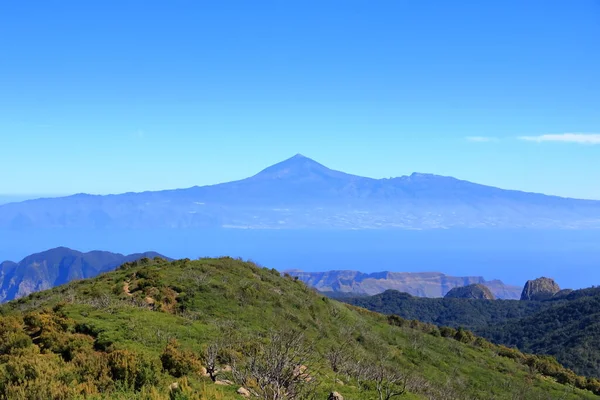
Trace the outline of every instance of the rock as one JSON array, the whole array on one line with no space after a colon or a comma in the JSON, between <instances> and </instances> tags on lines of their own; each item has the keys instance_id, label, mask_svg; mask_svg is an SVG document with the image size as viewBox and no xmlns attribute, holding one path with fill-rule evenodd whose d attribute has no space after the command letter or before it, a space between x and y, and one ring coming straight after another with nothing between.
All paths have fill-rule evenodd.
<instances>
[{"instance_id":1,"label":"rock","mask_svg":"<svg viewBox=\"0 0 600 400\"><path fill-rule=\"evenodd\" d=\"M251 395L248 389L244 388L245 387L241 387L237 390L237 394L238 394L244 397L250 397Z\"/></svg>"},{"instance_id":2,"label":"rock","mask_svg":"<svg viewBox=\"0 0 600 400\"><path fill-rule=\"evenodd\" d=\"M533 280L527 281L521 295L521 300L545 300L551 298L561 290L558 284L552 279L544 277Z\"/></svg>"},{"instance_id":3,"label":"rock","mask_svg":"<svg viewBox=\"0 0 600 400\"><path fill-rule=\"evenodd\" d=\"M170 391L178 390L179 386L178 382L176 382L172 383L169 387Z\"/></svg>"},{"instance_id":4,"label":"rock","mask_svg":"<svg viewBox=\"0 0 600 400\"><path fill-rule=\"evenodd\" d=\"M294 368L294 372L293 373L295 377L305 374L306 370L307 370L307 366L303 365L299 365Z\"/></svg>"},{"instance_id":5,"label":"rock","mask_svg":"<svg viewBox=\"0 0 600 400\"><path fill-rule=\"evenodd\" d=\"M495 300L496 298L489 288L481 284L472 284L466 286L456 287L450 290L443 298L455 298L474 299L478 299Z\"/></svg>"},{"instance_id":6,"label":"rock","mask_svg":"<svg viewBox=\"0 0 600 400\"><path fill-rule=\"evenodd\" d=\"M336 380L336 384L340 386L344 386L345 384L342 380L338 379Z\"/></svg>"},{"instance_id":7,"label":"rock","mask_svg":"<svg viewBox=\"0 0 600 400\"><path fill-rule=\"evenodd\" d=\"M343 396L340 393L336 392L332 392L328 397L328 399L326 400L344 400Z\"/></svg>"},{"instance_id":8,"label":"rock","mask_svg":"<svg viewBox=\"0 0 600 400\"><path fill-rule=\"evenodd\" d=\"M234 383L228 380L219 380L215 381L216 386L217 385L224 386L230 386Z\"/></svg>"}]
</instances>

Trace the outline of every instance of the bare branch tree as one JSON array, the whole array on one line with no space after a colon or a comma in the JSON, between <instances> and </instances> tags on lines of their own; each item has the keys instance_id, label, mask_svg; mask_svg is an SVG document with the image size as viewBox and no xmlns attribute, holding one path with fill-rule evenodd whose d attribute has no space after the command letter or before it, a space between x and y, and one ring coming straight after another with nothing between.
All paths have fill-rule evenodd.
<instances>
[{"instance_id":1,"label":"bare branch tree","mask_svg":"<svg viewBox=\"0 0 600 400\"><path fill-rule=\"evenodd\" d=\"M310 373L310 366L314 353L312 346L308 345L304 339L302 333L293 331L280 331L269 333L267 344L258 344L246 351L245 360L241 365L235 359L232 366L234 378L237 382L253 392L259 397L265 400L294 400L314 398L316 381Z\"/></svg>"},{"instance_id":2,"label":"bare branch tree","mask_svg":"<svg viewBox=\"0 0 600 400\"><path fill-rule=\"evenodd\" d=\"M206 370L210 377L213 382L216 382L217 378L218 367L217 363L220 347L220 342L216 342L209 345L205 350L203 355L203 359L205 366Z\"/></svg>"},{"instance_id":3,"label":"bare branch tree","mask_svg":"<svg viewBox=\"0 0 600 400\"><path fill-rule=\"evenodd\" d=\"M347 340L340 343L331 346L326 354L326 357L329 362L333 372L337 374L343 370L348 359L348 350L350 342L351 341Z\"/></svg>"},{"instance_id":4,"label":"bare branch tree","mask_svg":"<svg viewBox=\"0 0 600 400\"><path fill-rule=\"evenodd\" d=\"M377 363L372 371L372 378L374 381L380 400L389 400L394 397L404 395L407 391L408 375L401 373L381 361Z\"/></svg>"}]
</instances>

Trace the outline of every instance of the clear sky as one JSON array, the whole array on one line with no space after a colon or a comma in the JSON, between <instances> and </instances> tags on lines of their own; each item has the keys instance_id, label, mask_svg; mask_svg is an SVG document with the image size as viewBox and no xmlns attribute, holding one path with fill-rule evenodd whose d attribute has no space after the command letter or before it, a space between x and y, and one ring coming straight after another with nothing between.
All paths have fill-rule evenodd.
<instances>
[{"instance_id":1,"label":"clear sky","mask_svg":"<svg viewBox=\"0 0 600 400\"><path fill-rule=\"evenodd\" d=\"M2 1L0 7L0 194L30 194L113 193L206 185L245 177L299 152L339 170L371 177L392 177L417 171L447 175L496 186L568 196L600 199L600 2L593 0L425 1L281 0L277 1L42 0L38 1Z\"/></svg>"}]
</instances>

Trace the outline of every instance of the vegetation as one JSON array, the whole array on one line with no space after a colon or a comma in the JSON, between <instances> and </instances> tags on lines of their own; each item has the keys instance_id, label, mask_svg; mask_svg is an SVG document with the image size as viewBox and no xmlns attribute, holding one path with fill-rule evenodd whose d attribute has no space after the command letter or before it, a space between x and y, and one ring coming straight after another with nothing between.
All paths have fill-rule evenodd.
<instances>
[{"instance_id":1,"label":"vegetation","mask_svg":"<svg viewBox=\"0 0 600 400\"><path fill-rule=\"evenodd\" d=\"M393 290L389 290L378 295L366 297L359 297L341 298L339 300L380 313L397 315L410 320L414 319L424 322L431 323L441 326L462 327L473 329L503 321L520 318L532 315L541 310L551 307L554 303L548 302L508 300L487 300L456 298L429 298L415 297L408 294Z\"/></svg>"},{"instance_id":2,"label":"vegetation","mask_svg":"<svg viewBox=\"0 0 600 400\"><path fill-rule=\"evenodd\" d=\"M525 352L551 355L555 357L564 365L580 374L600 378L600 288L591 288L573 291L563 291L545 301L483 300L444 298L444 299L419 298L395 291L387 291L379 295L367 297L340 299L344 301L374 311L435 324L440 326L461 327L467 328L495 343L516 347Z\"/></svg>"},{"instance_id":3,"label":"vegetation","mask_svg":"<svg viewBox=\"0 0 600 400\"><path fill-rule=\"evenodd\" d=\"M516 346L524 351L553 355L564 365L579 373L600 378L600 292L597 287L580 291L575 291L568 295L566 301L553 302L554 306L540 311L530 316L516 320L509 320L497 325L479 328L478 332L496 342L512 346Z\"/></svg>"},{"instance_id":4,"label":"vegetation","mask_svg":"<svg viewBox=\"0 0 600 400\"><path fill-rule=\"evenodd\" d=\"M594 399L600 392L600 386L596 380L577 376L548 357L529 356L508 347L495 346L464 329L442 328L397 317L389 317L335 301L318 294L296 279L281 277L277 271L229 258L169 261L145 259L123 265L117 270L89 280L78 281L5 304L0 309L0 397L4 399L218 399L223 400L241 398L242 394L260 399L326 399L331 392L339 392L347 399L549 399Z\"/></svg>"}]
</instances>

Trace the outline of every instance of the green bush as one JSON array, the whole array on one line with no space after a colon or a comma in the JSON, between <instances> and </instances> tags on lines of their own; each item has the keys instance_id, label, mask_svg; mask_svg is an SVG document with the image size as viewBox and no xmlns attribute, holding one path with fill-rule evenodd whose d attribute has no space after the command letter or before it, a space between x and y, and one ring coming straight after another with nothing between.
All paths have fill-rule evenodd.
<instances>
[{"instance_id":1,"label":"green bush","mask_svg":"<svg viewBox=\"0 0 600 400\"><path fill-rule=\"evenodd\" d=\"M171 339L164 350L160 358L161 360L163 369L171 375L175 377L180 377L191 374L197 373L201 370L201 365L197 357L193 353L184 351L180 349L178 343L175 339Z\"/></svg>"}]
</instances>

